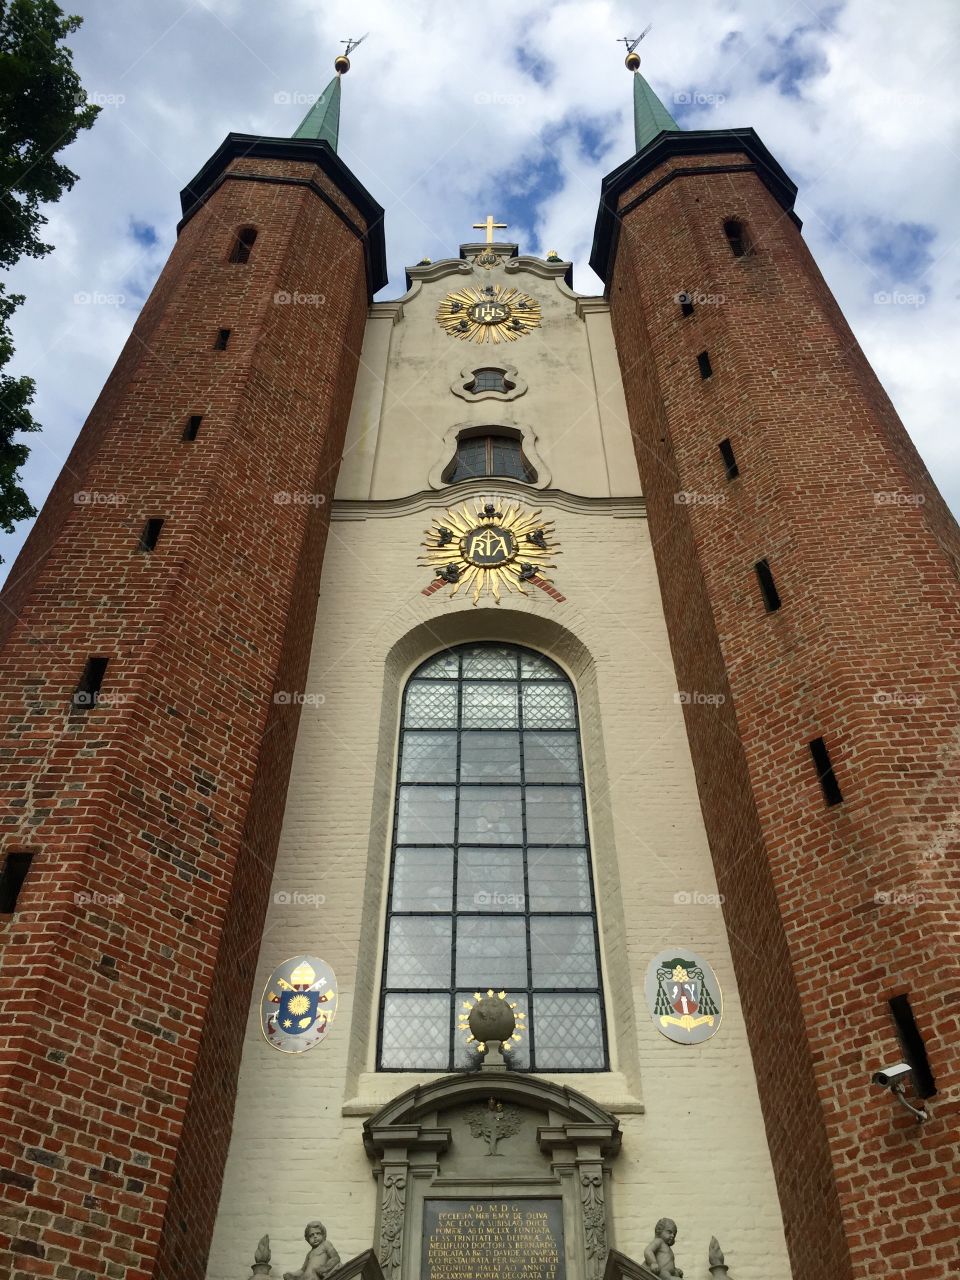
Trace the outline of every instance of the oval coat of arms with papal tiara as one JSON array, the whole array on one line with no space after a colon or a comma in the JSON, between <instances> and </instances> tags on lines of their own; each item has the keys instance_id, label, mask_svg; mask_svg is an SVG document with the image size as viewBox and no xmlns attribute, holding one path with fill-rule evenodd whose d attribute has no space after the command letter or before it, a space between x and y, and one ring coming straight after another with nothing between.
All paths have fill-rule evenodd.
<instances>
[{"instance_id":1,"label":"oval coat of arms with papal tiara","mask_svg":"<svg viewBox=\"0 0 960 1280\"><path fill-rule=\"evenodd\" d=\"M703 1042L717 1033L722 1017L722 996L719 984L710 965L689 949L672 947L663 951L651 961L646 973L645 992L654 1023L664 1036L679 1043L690 1044Z\"/></svg>"},{"instance_id":2,"label":"oval coat of arms with papal tiara","mask_svg":"<svg viewBox=\"0 0 960 1280\"><path fill-rule=\"evenodd\" d=\"M329 1030L336 1012L338 995L335 975L329 965L317 957L301 955L286 960L274 970L266 985L261 1002L261 1030L268 1043L281 1052L296 1053L308 1050L324 1039Z\"/></svg>"}]
</instances>

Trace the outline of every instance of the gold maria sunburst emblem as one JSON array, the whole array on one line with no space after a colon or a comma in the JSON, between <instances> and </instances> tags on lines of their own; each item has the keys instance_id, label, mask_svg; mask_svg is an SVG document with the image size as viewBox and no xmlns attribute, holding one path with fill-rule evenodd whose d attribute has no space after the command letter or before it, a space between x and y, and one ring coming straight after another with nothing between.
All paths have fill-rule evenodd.
<instances>
[{"instance_id":1,"label":"gold maria sunburst emblem","mask_svg":"<svg viewBox=\"0 0 960 1280\"><path fill-rule=\"evenodd\" d=\"M558 549L554 537L554 522L542 520L540 510L528 511L519 504L499 503L481 498L457 508L450 508L442 515L433 519L433 527L427 531L419 564L433 569L436 577L450 584L454 595L464 588L472 592L474 605L486 591L499 603L503 590L527 594L526 585L535 579L551 582L544 570L555 567L551 559Z\"/></svg>"},{"instance_id":2,"label":"gold maria sunburst emblem","mask_svg":"<svg viewBox=\"0 0 960 1280\"><path fill-rule=\"evenodd\" d=\"M438 307L437 320L448 333L467 341L497 343L514 340L541 324L541 305L534 299L516 289L497 284L489 284L482 286L467 286L443 299Z\"/></svg>"}]
</instances>

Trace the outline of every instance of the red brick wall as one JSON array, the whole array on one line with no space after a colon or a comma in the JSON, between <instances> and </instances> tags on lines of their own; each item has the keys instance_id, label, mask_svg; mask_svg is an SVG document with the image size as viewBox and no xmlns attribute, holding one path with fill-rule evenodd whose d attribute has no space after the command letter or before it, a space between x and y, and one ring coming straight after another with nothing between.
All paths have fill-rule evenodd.
<instances>
[{"instance_id":1,"label":"red brick wall","mask_svg":"<svg viewBox=\"0 0 960 1280\"><path fill-rule=\"evenodd\" d=\"M13 573L6 600L16 616L5 647L0 750L6 765L3 849L36 853L16 918L0 927L0 1181L4 1202L0 1263L20 1275L201 1280L232 1120L239 1054L297 725L298 705L273 701L275 691L300 689L309 651L330 501L340 458L367 309L362 243L306 186L227 180L187 225ZM70 712L70 698L88 655L109 655L104 704L86 713ZM311 164L249 159L233 163L248 171L326 180ZM249 265L226 262L233 230L245 224L260 229ZM136 541L148 515L166 518L156 552L138 555ZM196 442L181 442L185 419L205 415ZM234 330L226 352L212 350L220 327ZM106 495L97 503L76 504L79 491ZM273 301L281 291L301 298L284 306Z\"/></svg>"},{"instance_id":2,"label":"red brick wall","mask_svg":"<svg viewBox=\"0 0 960 1280\"><path fill-rule=\"evenodd\" d=\"M750 1037L795 1274L805 1280L902 1274L933 1280L953 1274L960 1228L958 1109L960 1019L958 816L960 645L957 530L805 247L799 232L755 174L688 174L669 183L625 214L610 293L612 314L680 688L726 696L720 707L689 701L685 715ZM916 1124L869 1080L874 1069L900 1058L887 998L908 992L941 1090L925 1127ZM826 806L806 744L822 734L829 748L845 802ZM766 613L752 567L767 557L783 602L779 613ZM729 216L745 220L754 252L734 259L722 231ZM622 208L674 168L695 169L701 161L690 157L663 164L623 197ZM728 483L717 445L731 439L742 474ZM693 317L683 318L675 296L683 290L699 295ZM709 351L714 376L701 381L696 355Z\"/></svg>"}]
</instances>

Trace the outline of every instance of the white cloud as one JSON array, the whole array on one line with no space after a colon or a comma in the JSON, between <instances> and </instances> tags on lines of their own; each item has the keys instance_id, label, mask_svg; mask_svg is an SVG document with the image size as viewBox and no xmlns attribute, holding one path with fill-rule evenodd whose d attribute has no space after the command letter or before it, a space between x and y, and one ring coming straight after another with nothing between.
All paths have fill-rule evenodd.
<instances>
[{"instance_id":1,"label":"white cloud","mask_svg":"<svg viewBox=\"0 0 960 1280\"><path fill-rule=\"evenodd\" d=\"M405 264L455 254L476 220L509 204L522 251L556 249L575 260L575 283L582 292L600 291L587 263L602 176L632 152L631 87L615 38L654 21L642 50L645 72L672 111L676 94L698 94L701 106L683 120L691 128L752 125L798 184L805 236L849 321L948 500L960 508L960 465L954 444L960 268L955 211L960 195L960 98L953 73L960 50L960 13L954 0L924 0L909 14L895 0L850 0L837 4L761 0L649 5L642 12L619 0L516 0L503 10L426 0L403 7L383 0L287 0L268 6L245 0L83 0L69 7L86 18L73 46L86 89L108 102L94 128L65 155L81 181L50 213L51 256L19 265L10 282L29 299L17 316L15 371L38 379L36 413L46 430L31 437L25 484L36 505L44 499L134 320L141 292L153 282L173 242L180 190L230 131L290 135L307 109L277 99L322 91L341 38L370 31L343 86L340 154L385 209L391 285L380 297L402 293ZM901 221L929 229L928 261L918 278L902 277L880 241L896 242ZM584 154L571 125L604 122L599 159ZM532 168L545 189L520 198L507 179ZM875 293L924 292L923 305L876 304ZM159 243L145 248L131 236L131 221L156 228ZM124 305L74 303L77 293L126 296ZM519 47L546 67L537 79L523 69ZM24 538L24 525L0 549L9 563ZM783 74L803 72L792 95L782 92Z\"/></svg>"}]
</instances>

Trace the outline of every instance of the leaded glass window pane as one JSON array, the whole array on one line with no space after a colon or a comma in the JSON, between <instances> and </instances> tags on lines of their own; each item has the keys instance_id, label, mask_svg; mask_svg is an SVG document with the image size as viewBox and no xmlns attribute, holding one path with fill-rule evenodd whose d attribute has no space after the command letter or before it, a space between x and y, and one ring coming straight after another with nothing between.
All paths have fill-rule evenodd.
<instances>
[{"instance_id":1,"label":"leaded glass window pane","mask_svg":"<svg viewBox=\"0 0 960 1280\"><path fill-rule=\"evenodd\" d=\"M482 844L513 844L522 841L522 805L520 788L508 787L464 787L460 787L460 805L458 837L461 843Z\"/></svg>"},{"instance_id":2,"label":"leaded glass window pane","mask_svg":"<svg viewBox=\"0 0 960 1280\"><path fill-rule=\"evenodd\" d=\"M452 920L448 917L440 918L394 915L391 921L388 942L387 985L391 987L414 988L449 987L450 981L452 930Z\"/></svg>"},{"instance_id":3,"label":"leaded glass window pane","mask_svg":"<svg viewBox=\"0 0 960 1280\"><path fill-rule=\"evenodd\" d=\"M574 728L576 721L572 687L557 683L530 683L523 686L523 707L524 725L528 728Z\"/></svg>"},{"instance_id":4,"label":"leaded glass window pane","mask_svg":"<svg viewBox=\"0 0 960 1280\"><path fill-rule=\"evenodd\" d=\"M509 728L518 726L518 703L516 681L463 683L462 728Z\"/></svg>"},{"instance_id":5,"label":"leaded glass window pane","mask_svg":"<svg viewBox=\"0 0 960 1280\"><path fill-rule=\"evenodd\" d=\"M397 848L394 866L393 909L397 912L420 911L450 912L452 908L453 864L454 855L451 848L405 848Z\"/></svg>"},{"instance_id":6,"label":"leaded glass window pane","mask_svg":"<svg viewBox=\"0 0 960 1280\"><path fill-rule=\"evenodd\" d=\"M429 782L433 783L456 782L456 762L457 740L455 732L408 732L404 737L402 756L401 782Z\"/></svg>"},{"instance_id":7,"label":"leaded glass window pane","mask_svg":"<svg viewBox=\"0 0 960 1280\"><path fill-rule=\"evenodd\" d=\"M580 781L579 760L579 746L577 735L571 732L527 732L524 737L525 780L529 783L575 783Z\"/></svg>"},{"instance_id":8,"label":"leaded glass window pane","mask_svg":"<svg viewBox=\"0 0 960 1280\"><path fill-rule=\"evenodd\" d=\"M571 994L535 995L533 1001L534 1038L537 1065L540 1070L566 1071L589 1071L604 1070L602 1005L597 995Z\"/></svg>"},{"instance_id":9,"label":"leaded glass window pane","mask_svg":"<svg viewBox=\"0 0 960 1280\"><path fill-rule=\"evenodd\" d=\"M461 738L460 782L464 783L475 782L520 782L520 736L517 732L464 731Z\"/></svg>"},{"instance_id":10,"label":"leaded glass window pane","mask_svg":"<svg viewBox=\"0 0 960 1280\"><path fill-rule=\"evenodd\" d=\"M581 793L579 787L539 787L527 786L526 794L527 841L531 844L582 844L585 836Z\"/></svg>"},{"instance_id":11,"label":"leaded glass window pane","mask_svg":"<svg viewBox=\"0 0 960 1280\"><path fill-rule=\"evenodd\" d=\"M531 923L531 961L533 985L547 988L592 987L597 985L597 970L593 919L586 917L534 917Z\"/></svg>"},{"instance_id":12,"label":"leaded glass window pane","mask_svg":"<svg viewBox=\"0 0 960 1280\"><path fill-rule=\"evenodd\" d=\"M463 986L525 989L527 981L526 931L524 919L504 916L469 917L464 915L458 919L456 950L456 982Z\"/></svg>"},{"instance_id":13,"label":"leaded glass window pane","mask_svg":"<svg viewBox=\"0 0 960 1280\"><path fill-rule=\"evenodd\" d=\"M536 912L578 912L591 910L592 899L588 858L586 849L564 849L530 849L528 856L528 877L530 910Z\"/></svg>"},{"instance_id":14,"label":"leaded glass window pane","mask_svg":"<svg viewBox=\"0 0 960 1280\"><path fill-rule=\"evenodd\" d=\"M457 1022L465 1000L472 1002L475 991L504 990L535 1025L524 1030L511 1062L516 1070L586 1071L607 1069L607 1058L576 702L572 686L559 667L540 654L504 644L470 644L435 655L414 672L404 694L378 1053L380 1070L446 1071L478 1065Z\"/></svg>"},{"instance_id":15,"label":"leaded glass window pane","mask_svg":"<svg viewBox=\"0 0 960 1280\"><path fill-rule=\"evenodd\" d=\"M451 844L454 836L456 789L452 787L401 786L399 790L397 809L397 844Z\"/></svg>"},{"instance_id":16,"label":"leaded glass window pane","mask_svg":"<svg viewBox=\"0 0 960 1280\"><path fill-rule=\"evenodd\" d=\"M457 686L452 684L417 683L409 686L407 690L405 713L405 726L410 727L442 727L457 728Z\"/></svg>"},{"instance_id":17,"label":"leaded glass window pane","mask_svg":"<svg viewBox=\"0 0 960 1280\"><path fill-rule=\"evenodd\" d=\"M390 994L385 997L382 1021L380 1059L382 1068L397 1070L447 1070L449 1063L449 1047L450 997L446 994Z\"/></svg>"},{"instance_id":18,"label":"leaded glass window pane","mask_svg":"<svg viewBox=\"0 0 960 1280\"><path fill-rule=\"evenodd\" d=\"M491 848L478 849L460 848L458 860L457 909L464 912L522 912L525 906L524 883L524 852L522 848Z\"/></svg>"}]
</instances>

